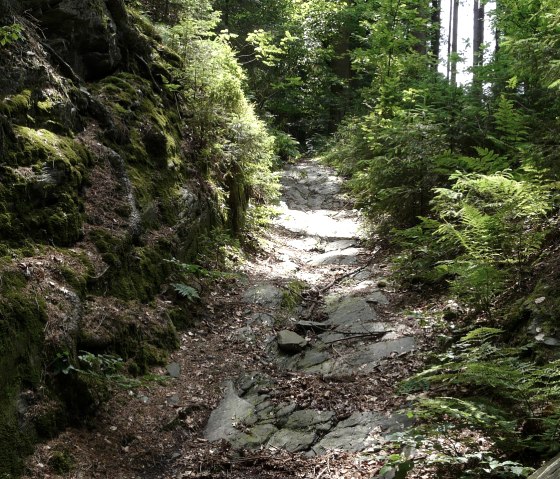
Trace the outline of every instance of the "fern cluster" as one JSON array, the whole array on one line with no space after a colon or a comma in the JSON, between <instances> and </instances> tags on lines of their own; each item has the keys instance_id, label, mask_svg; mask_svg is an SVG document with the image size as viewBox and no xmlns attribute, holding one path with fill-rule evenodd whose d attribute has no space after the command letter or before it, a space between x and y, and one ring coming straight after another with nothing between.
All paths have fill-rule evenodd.
<instances>
[{"instance_id":1,"label":"fern cluster","mask_svg":"<svg viewBox=\"0 0 560 479\"><path fill-rule=\"evenodd\" d=\"M491 328L479 328L466 335L450 350L439 356L436 364L404 382L401 387L407 392L422 390L431 390L430 397L420 400L415 407L415 414L429 424L428 428L438 429L439 425L447 423L453 427L473 428L484 431L503 449L515 454L526 454L530 451L541 454L558 452L560 434L560 361L554 361L540 366L529 360L522 359L531 346L515 348L504 345L502 341L504 331Z\"/></svg>"},{"instance_id":2,"label":"fern cluster","mask_svg":"<svg viewBox=\"0 0 560 479\"><path fill-rule=\"evenodd\" d=\"M545 238L547 213L551 210L550 189L545 185L514 176L509 170L491 174L469 173L456 173L450 176L454 184L449 188L436 188L432 204L432 218L423 217L420 224L399 234L400 241L406 248L398 263L410 269L411 265L425 271L424 276L436 279L448 278L453 294L476 310L490 313L493 300L507 286L520 282L524 269L539 251Z\"/></svg>"}]
</instances>

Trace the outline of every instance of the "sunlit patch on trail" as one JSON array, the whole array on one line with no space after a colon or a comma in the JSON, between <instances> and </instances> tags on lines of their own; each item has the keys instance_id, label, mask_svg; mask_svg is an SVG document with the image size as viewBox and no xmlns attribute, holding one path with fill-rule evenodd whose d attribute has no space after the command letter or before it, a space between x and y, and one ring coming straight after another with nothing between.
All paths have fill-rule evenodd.
<instances>
[{"instance_id":1,"label":"sunlit patch on trail","mask_svg":"<svg viewBox=\"0 0 560 479\"><path fill-rule=\"evenodd\" d=\"M287 203L281 203L282 215L280 219L279 224L292 232L305 235L336 239L351 238L357 237L359 233L355 217L346 217L342 214L336 216L338 212L326 210L306 211L288 208Z\"/></svg>"}]
</instances>

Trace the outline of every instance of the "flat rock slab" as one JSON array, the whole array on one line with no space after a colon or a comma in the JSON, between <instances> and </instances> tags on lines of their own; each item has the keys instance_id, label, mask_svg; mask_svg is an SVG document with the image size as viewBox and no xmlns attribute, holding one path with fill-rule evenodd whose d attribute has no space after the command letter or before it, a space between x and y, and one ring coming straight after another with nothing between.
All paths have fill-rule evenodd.
<instances>
[{"instance_id":1,"label":"flat rock slab","mask_svg":"<svg viewBox=\"0 0 560 479\"><path fill-rule=\"evenodd\" d=\"M366 301L371 304L377 305L387 305L389 304L389 300L385 294L383 292L379 291L375 291L366 297Z\"/></svg>"},{"instance_id":2,"label":"flat rock slab","mask_svg":"<svg viewBox=\"0 0 560 479\"><path fill-rule=\"evenodd\" d=\"M269 447L287 450L289 452L307 451L312 446L316 438L316 433L312 431L309 432L305 431L285 429L282 429L273 435L267 445Z\"/></svg>"},{"instance_id":3,"label":"flat rock slab","mask_svg":"<svg viewBox=\"0 0 560 479\"><path fill-rule=\"evenodd\" d=\"M274 317L272 314L259 312L255 312L247 315L247 325L260 325L270 327L274 326Z\"/></svg>"},{"instance_id":4,"label":"flat rock slab","mask_svg":"<svg viewBox=\"0 0 560 479\"><path fill-rule=\"evenodd\" d=\"M282 289L272 284L264 283L264 284L253 286L246 291L243 296L243 302L250 304L257 304L272 309L279 308L281 305L284 293Z\"/></svg>"},{"instance_id":5,"label":"flat rock slab","mask_svg":"<svg viewBox=\"0 0 560 479\"><path fill-rule=\"evenodd\" d=\"M325 253L336 251L346 250L346 249L355 247L357 242L355 239L346 239L340 240L328 243L324 248Z\"/></svg>"},{"instance_id":6,"label":"flat rock slab","mask_svg":"<svg viewBox=\"0 0 560 479\"><path fill-rule=\"evenodd\" d=\"M166 370L169 375L170 376L174 378L179 378L181 373L181 367L178 362L174 362L169 364L166 368Z\"/></svg>"},{"instance_id":7,"label":"flat rock slab","mask_svg":"<svg viewBox=\"0 0 560 479\"><path fill-rule=\"evenodd\" d=\"M558 455L539 469L527 479L558 479L560 476L560 455Z\"/></svg>"},{"instance_id":8,"label":"flat rock slab","mask_svg":"<svg viewBox=\"0 0 560 479\"><path fill-rule=\"evenodd\" d=\"M284 427L293 430L297 430L329 431L332 427L335 416L333 412L329 411L321 411L308 409L304 409L293 412L289 417Z\"/></svg>"},{"instance_id":9,"label":"flat rock slab","mask_svg":"<svg viewBox=\"0 0 560 479\"><path fill-rule=\"evenodd\" d=\"M249 429L247 432L238 432L228 439L233 448L238 449L257 449L268 441L274 434L278 432L277 428L271 424L259 424Z\"/></svg>"},{"instance_id":10,"label":"flat rock slab","mask_svg":"<svg viewBox=\"0 0 560 479\"><path fill-rule=\"evenodd\" d=\"M307 343L306 339L296 333L292 331L286 330L281 330L277 335L277 341L279 349L283 352L290 354L295 354L302 351L306 347Z\"/></svg>"},{"instance_id":11,"label":"flat rock slab","mask_svg":"<svg viewBox=\"0 0 560 479\"><path fill-rule=\"evenodd\" d=\"M304 331L312 330L313 331L324 331L330 329L329 325L322 322L303 320L299 320L301 321L297 321L295 325L297 329Z\"/></svg>"},{"instance_id":12,"label":"flat rock slab","mask_svg":"<svg viewBox=\"0 0 560 479\"><path fill-rule=\"evenodd\" d=\"M334 239L338 238L343 239L351 239L358 237L358 227L355 218L336 218L336 211L328 210L321 210L310 212L290 209L284 204L282 216L278 220L280 225L292 232L304 235Z\"/></svg>"},{"instance_id":13,"label":"flat rock slab","mask_svg":"<svg viewBox=\"0 0 560 479\"><path fill-rule=\"evenodd\" d=\"M349 248L342 250L336 250L317 255L307 263L312 266L333 265L356 265L359 261L359 254L363 253L364 250L360 248Z\"/></svg>"},{"instance_id":14,"label":"flat rock slab","mask_svg":"<svg viewBox=\"0 0 560 479\"><path fill-rule=\"evenodd\" d=\"M373 339L380 339L386 333L390 331L390 325L382 322L373 322L369 323L351 323L346 326L340 326L332 331L319 334L318 338L325 344L329 344L345 340L350 341L354 339L367 340L369 335Z\"/></svg>"},{"instance_id":15,"label":"flat rock slab","mask_svg":"<svg viewBox=\"0 0 560 479\"><path fill-rule=\"evenodd\" d=\"M332 450L339 450L351 452L359 452L369 447L376 442L377 437L403 430L411 424L407 417L403 415L396 415L386 416L379 413L371 412L357 412L345 420L340 422L327 434L317 443L312 447L310 455L317 455L324 454Z\"/></svg>"},{"instance_id":16,"label":"flat rock slab","mask_svg":"<svg viewBox=\"0 0 560 479\"><path fill-rule=\"evenodd\" d=\"M216 409L211 414L204 432L204 438L211 442L223 439L228 440L237 435L239 431L235 427L236 423L241 423L255 412L252 404L238 396L232 381L228 381L226 385L226 389L224 397Z\"/></svg>"},{"instance_id":17,"label":"flat rock slab","mask_svg":"<svg viewBox=\"0 0 560 479\"><path fill-rule=\"evenodd\" d=\"M244 326L246 327L239 328L234 331L231 336L231 339L240 342L250 343L255 341L256 339L253 329L249 326Z\"/></svg>"},{"instance_id":18,"label":"flat rock slab","mask_svg":"<svg viewBox=\"0 0 560 479\"><path fill-rule=\"evenodd\" d=\"M415 339L412 337L403 337L401 338L368 344L364 344L352 349L349 353L344 354L340 357L322 364L321 366L326 373L332 375L342 375L350 373L368 373L372 371L380 361L394 354L406 353L415 349Z\"/></svg>"},{"instance_id":19,"label":"flat rock slab","mask_svg":"<svg viewBox=\"0 0 560 479\"><path fill-rule=\"evenodd\" d=\"M296 362L294 369L303 370L307 370L311 368L315 367L329 360L331 355L326 352L313 349L307 351L303 357Z\"/></svg>"},{"instance_id":20,"label":"flat rock slab","mask_svg":"<svg viewBox=\"0 0 560 479\"><path fill-rule=\"evenodd\" d=\"M342 298L334 297L327 297L327 304L326 311L328 318L324 323L333 327L346 326L357 323L375 322L377 319L377 315L375 311L365 299L361 297L346 297Z\"/></svg>"}]
</instances>

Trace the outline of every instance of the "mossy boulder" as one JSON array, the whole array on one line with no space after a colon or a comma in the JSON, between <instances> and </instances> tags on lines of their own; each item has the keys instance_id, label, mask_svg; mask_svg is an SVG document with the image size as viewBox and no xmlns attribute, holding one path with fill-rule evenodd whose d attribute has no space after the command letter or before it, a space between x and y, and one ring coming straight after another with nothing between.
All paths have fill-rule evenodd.
<instances>
[{"instance_id":1,"label":"mossy boulder","mask_svg":"<svg viewBox=\"0 0 560 479\"><path fill-rule=\"evenodd\" d=\"M73 69L80 76L87 79L96 79L109 74L116 69L123 57L119 37L117 23L104 0L67 0L56 2L51 2L44 0L22 0L24 8L29 9L40 22L50 45Z\"/></svg>"},{"instance_id":2,"label":"mossy boulder","mask_svg":"<svg viewBox=\"0 0 560 479\"><path fill-rule=\"evenodd\" d=\"M143 304L137 301L125 301L114 298L101 298L97 297L87 302L78 343L80 349L92 352L109 352L117 355L128 362L129 368L133 373L145 373L148 366L165 363L168 352L178 347L179 343L177 332L168 312L165 304L159 301L152 304Z\"/></svg>"}]
</instances>

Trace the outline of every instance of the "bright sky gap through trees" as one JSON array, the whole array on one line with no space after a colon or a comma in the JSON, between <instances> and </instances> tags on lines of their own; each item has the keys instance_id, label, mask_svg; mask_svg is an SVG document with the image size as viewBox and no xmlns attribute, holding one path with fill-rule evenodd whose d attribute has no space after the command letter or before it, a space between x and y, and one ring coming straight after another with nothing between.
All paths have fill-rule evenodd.
<instances>
[{"instance_id":1,"label":"bright sky gap through trees","mask_svg":"<svg viewBox=\"0 0 560 479\"><path fill-rule=\"evenodd\" d=\"M463 84L469 83L473 77L469 70L472 66L473 50L472 52L473 36L473 0L464 0L460 3L459 18L459 52L462 60L458 65L458 83ZM450 5L449 0L442 0L441 33L442 42L440 71L445 74L447 67L447 49L449 29ZM495 41L493 23L493 17L495 9L495 1L488 1L486 4L486 18L485 22L484 43L486 46L485 61L487 61L494 49Z\"/></svg>"}]
</instances>

